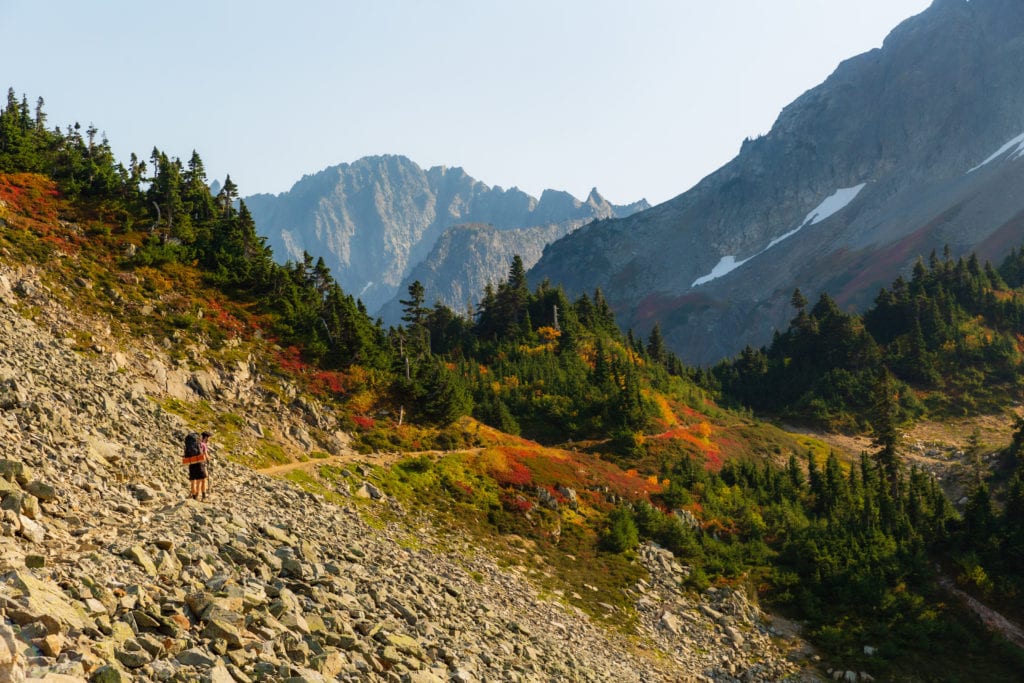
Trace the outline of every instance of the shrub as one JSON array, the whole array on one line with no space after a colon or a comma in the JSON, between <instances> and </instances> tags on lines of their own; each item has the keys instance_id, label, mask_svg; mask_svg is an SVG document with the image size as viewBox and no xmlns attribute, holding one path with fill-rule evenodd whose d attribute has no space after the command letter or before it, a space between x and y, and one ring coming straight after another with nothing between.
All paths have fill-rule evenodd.
<instances>
[{"instance_id":1,"label":"shrub","mask_svg":"<svg viewBox=\"0 0 1024 683\"><path fill-rule=\"evenodd\" d=\"M602 548L611 552L619 553L634 549L639 541L639 534L630 511L624 507L618 507L608 515L608 525L600 539L600 543Z\"/></svg>"},{"instance_id":2,"label":"shrub","mask_svg":"<svg viewBox=\"0 0 1024 683\"><path fill-rule=\"evenodd\" d=\"M359 415L354 415L350 417L352 421L359 429L366 430L372 430L374 427L374 421L371 417Z\"/></svg>"},{"instance_id":3,"label":"shrub","mask_svg":"<svg viewBox=\"0 0 1024 683\"><path fill-rule=\"evenodd\" d=\"M423 455L416 457L403 460L397 463L397 467L411 473L424 473L430 470L432 466L432 461L429 456Z\"/></svg>"}]
</instances>

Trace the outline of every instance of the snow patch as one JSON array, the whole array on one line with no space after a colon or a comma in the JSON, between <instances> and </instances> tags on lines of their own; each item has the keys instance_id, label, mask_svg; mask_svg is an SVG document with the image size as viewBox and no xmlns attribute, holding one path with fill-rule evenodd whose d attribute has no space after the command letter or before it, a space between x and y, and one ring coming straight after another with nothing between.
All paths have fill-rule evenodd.
<instances>
[{"instance_id":1,"label":"snow patch","mask_svg":"<svg viewBox=\"0 0 1024 683\"><path fill-rule=\"evenodd\" d=\"M358 297L361 297L374 283L371 281L366 283L366 284L359 293Z\"/></svg>"},{"instance_id":2,"label":"snow patch","mask_svg":"<svg viewBox=\"0 0 1024 683\"><path fill-rule=\"evenodd\" d=\"M722 276L732 271L749 260L749 258L741 261L736 261L734 256L729 255L721 258L717 265L714 267L710 273L697 279L693 282L692 286L697 286Z\"/></svg>"},{"instance_id":3,"label":"snow patch","mask_svg":"<svg viewBox=\"0 0 1024 683\"><path fill-rule=\"evenodd\" d=\"M846 207L861 191L867 183L862 183L854 187L838 189L807 215L804 222L800 227L816 224L825 220ZM798 228L772 242L769 247L796 232L801 228Z\"/></svg>"},{"instance_id":4,"label":"snow patch","mask_svg":"<svg viewBox=\"0 0 1024 683\"><path fill-rule=\"evenodd\" d=\"M1000 157L1009 153L1007 160L1011 161L1019 158L1024 155L1024 132L1005 144L993 154L976 166L968 170L967 174L971 173L999 158Z\"/></svg>"},{"instance_id":5,"label":"snow patch","mask_svg":"<svg viewBox=\"0 0 1024 683\"><path fill-rule=\"evenodd\" d=\"M802 228L822 222L844 208L852 202L867 184L862 183L856 186L838 189L819 204L816 208L809 212L802 223L792 230L770 241L766 247L749 258L739 261L732 255L722 257L716 266L707 274L696 279L690 287L695 287L725 275L735 269L770 249L779 243L799 232Z\"/></svg>"}]
</instances>

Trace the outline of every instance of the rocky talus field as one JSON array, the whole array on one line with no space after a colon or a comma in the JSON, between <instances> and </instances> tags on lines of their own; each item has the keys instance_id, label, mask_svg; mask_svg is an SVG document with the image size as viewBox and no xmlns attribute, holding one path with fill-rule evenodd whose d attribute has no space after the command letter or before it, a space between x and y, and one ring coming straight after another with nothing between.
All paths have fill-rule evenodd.
<instances>
[{"instance_id":1,"label":"rocky talus field","mask_svg":"<svg viewBox=\"0 0 1024 683\"><path fill-rule=\"evenodd\" d=\"M543 595L515 568L501 568L483 548L435 527L386 496L338 505L229 460L214 439L210 495L205 502L190 500L179 455L181 439L192 426L160 406L170 397L198 401L202 392L213 409L296 422L280 432L303 435L312 410L294 411L261 394L255 370L187 367L158 344L105 337L103 321L82 321L80 312L66 310L31 269L0 268L0 681L205 681L214 683L352 681L748 681L805 680L789 652L800 643L775 635L768 619L742 593L722 588L697 595L678 588L686 569L667 553L649 545L638 553L650 576L634 587L637 633L626 635L597 622L555 596ZM348 467L354 491L372 482L372 468L355 463ZM90 349L74 349L75 329L86 324L94 330Z\"/></svg>"}]
</instances>

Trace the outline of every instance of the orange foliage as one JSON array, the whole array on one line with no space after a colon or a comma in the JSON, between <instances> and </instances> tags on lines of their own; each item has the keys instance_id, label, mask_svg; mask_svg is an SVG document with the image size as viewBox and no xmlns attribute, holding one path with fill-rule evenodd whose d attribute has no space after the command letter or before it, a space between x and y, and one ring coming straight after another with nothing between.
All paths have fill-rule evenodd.
<instances>
[{"instance_id":1,"label":"orange foliage","mask_svg":"<svg viewBox=\"0 0 1024 683\"><path fill-rule=\"evenodd\" d=\"M548 343L554 342L556 340L561 336L561 332L553 327L549 326L543 326L537 329L537 334Z\"/></svg>"}]
</instances>

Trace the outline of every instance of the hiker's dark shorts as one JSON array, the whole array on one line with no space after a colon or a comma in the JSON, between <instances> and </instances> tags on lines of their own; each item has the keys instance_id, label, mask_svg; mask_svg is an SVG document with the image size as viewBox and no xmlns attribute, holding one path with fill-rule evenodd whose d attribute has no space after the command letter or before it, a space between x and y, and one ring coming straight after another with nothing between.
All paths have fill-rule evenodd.
<instances>
[{"instance_id":1,"label":"hiker's dark shorts","mask_svg":"<svg viewBox=\"0 0 1024 683\"><path fill-rule=\"evenodd\" d=\"M207 470L207 464L205 461L189 464L188 475L189 480L203 480L208 477Z\"/></svg>"}]
</instances>

